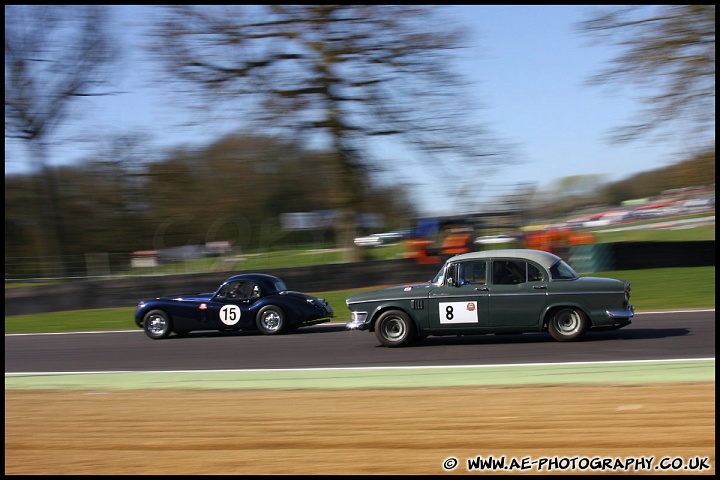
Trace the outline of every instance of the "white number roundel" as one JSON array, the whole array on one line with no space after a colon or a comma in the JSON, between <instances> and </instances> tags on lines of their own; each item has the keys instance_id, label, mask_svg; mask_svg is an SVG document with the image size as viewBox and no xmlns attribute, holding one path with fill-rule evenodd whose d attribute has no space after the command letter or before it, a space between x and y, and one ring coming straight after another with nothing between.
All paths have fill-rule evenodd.
<instances>
[{"instance_id":1,"label":"white number roundel","mask_svg":"<svg viewBox=\"0 0 720 480\"><path fill-rule=\"evenodd\" d=\"M241 317L241 312L240 308L236 305L224 305L220 310L219 314L220 316L220 320L226 325L232 326L238 323Z\"/></svg>"}]
</instances>

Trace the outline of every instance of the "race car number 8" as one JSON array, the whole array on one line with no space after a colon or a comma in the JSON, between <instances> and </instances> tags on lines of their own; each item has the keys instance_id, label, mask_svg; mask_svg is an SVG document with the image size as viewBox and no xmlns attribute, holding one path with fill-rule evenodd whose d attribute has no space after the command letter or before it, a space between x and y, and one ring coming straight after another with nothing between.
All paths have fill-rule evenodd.
<instances>
[{"instance_id":1,"label":"race car number 8","mask_svg":"<svg viewBox=\"0 0 720 480\"><path fill-rule=\"evenodd\" d=\"M439 315L441 324L475 323L479 322L477 302L472 301L468 302L457 302L439 303Z\"/></svg>"},{"instance_id":2,"label":"race car number 8","mask_svg":"<svg viewBox=\"0 0 720 480\"><path fill-rule=\"evenodd\" d=\"M238 323L241 317L241 312L240 308L236 305L224 305L220 310L219 315L222 322L226 325L232 326Z\"/></svg>"}]
</instances>

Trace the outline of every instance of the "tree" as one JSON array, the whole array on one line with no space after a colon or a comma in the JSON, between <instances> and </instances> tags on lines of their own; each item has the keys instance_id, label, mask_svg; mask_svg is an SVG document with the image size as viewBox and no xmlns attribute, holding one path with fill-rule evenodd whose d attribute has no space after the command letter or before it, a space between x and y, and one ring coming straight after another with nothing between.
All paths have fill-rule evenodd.
<instances>
[{"instance_id":1,"label":"tree","mask_svg":"<svg viewBox=\"0 0 720 480\"><path fill-rule=\"evenodd\" d=\"M403 5L270 5L249 7L168 6L156 29L153 49L167 68L165 82L177 81L198 91L203 107L219 103L238 120L256 122L262 130L332 151L332 171L337 184L322 184L329 206L339 211L343 220L337 227L342 246L352 247L356 230L353 216L372 173L385 172L396 159L380 158L373 151L381 136L415 149L407 167L435 168L450 180L452 171L458 172L457 181L466 180L473 167L485 166L484 176L490 175L492 165L507 164L502 146L465 114L472 110L470 98L463 92L459 75L452 71L453 54L461 45L461 32L434 16L438 7Z\"/></svg>"},{"instance_id":2,"label":"tree","mask_svg":"<svg viewBox=\"0 0 720 480\"><path fill-rule=\"evenodd\" d=\"M619 52L606 69L591 78L590 83L594 85L617 83L635 86L649 93L640 99L644 106L636 120L627 126L620 127L614 134L614 141L631 141L655 132L660 139L700 139L702 148L707 147L709 137L714 149L715 115L715 5L668 5L615 7L595 14L589 19L578 24L579 31L598 43L606 42L619 47Z\"/></svg>"},{"instance_id":3,"label":"tree","mask_svg":"<svg viewBox=\"0 0 720 480\"><path fill-rule=\"evenodd\" d=\"M97 86L103 77L103 68L112 60L114 51L106 30L106 7L98 6L81 7L29 5L5 5L5 138L15 138L26 143L34 170L40 173L36 194L43 208L36 213L37 236L40 247L40 256L59 255L60 260L55 273L62 274L64 270L63 257L66 236L64 232L58 182L55 173L48 163L48 143L53 131L69 116L71 104L76 98L97 94Z\"/></svg>"}]
</instances>

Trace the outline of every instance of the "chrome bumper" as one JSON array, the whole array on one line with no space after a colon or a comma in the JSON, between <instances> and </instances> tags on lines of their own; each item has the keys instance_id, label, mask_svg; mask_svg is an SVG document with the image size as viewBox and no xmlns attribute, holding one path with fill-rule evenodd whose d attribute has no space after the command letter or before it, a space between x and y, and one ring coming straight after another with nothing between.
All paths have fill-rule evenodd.
<instances>
[{"instance_id":1,"label":"chrome bumper","mask_svg":"<svg viewBox=\"0 0 720 480\"><path fill-rule=\"evenodd\" d=\"M635 307L630 304L627 310L610 310L606 311L607 316L612 319L619 319L624 318L628 319L634 316Z\"/></svg>"},{"instance_id":2,"label":"chrome bumper","mask_svg":"<svg viewBox=\"0 0 720 480\"><path fill-rule=\"evenodd\" d=\"M346 323L345 325L347 329L352 330L367 330L369 326L365 323L361 321L355 320L356 321L351 321Z\"/></svg>"},{"instance_id":3,"label":"chrome bumper","mask_svg":"<svg viewBox=\"0 0 720 480\"><path fill-rule=\"evenodd\" d=\"M369 325L366 323L368 319L368 313L363 311L351 311L351 321L346 323L346 328L350 330L365 330L369 329Z\"/></svg>"}]
</instances>

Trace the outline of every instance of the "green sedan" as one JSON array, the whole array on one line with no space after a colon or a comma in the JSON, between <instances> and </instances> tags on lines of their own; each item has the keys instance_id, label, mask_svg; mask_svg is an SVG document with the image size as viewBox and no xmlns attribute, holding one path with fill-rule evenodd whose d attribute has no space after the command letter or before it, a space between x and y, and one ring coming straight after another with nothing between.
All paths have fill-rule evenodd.
<instances>
[{"instance_id":1,"label":"green sedan","mask_svg":"<svg viewBox=\"0 0 720 480\"><path fill-rule=\"evenodd\" d=\"M461 254L447 260L433 280L426 283L393 287L348 296L345 301L353 319L345 325L348 329L373 331L381 345L392 347L403 346L431 335L462 335L523 333L547 331L555 340L563 342L577 340L588 330L616 329L629 325L635 309L630 303L630 282L622 280L580 276L561 258L545 251L525 249L508 249Z\"/></svg>"}]
</instances>

